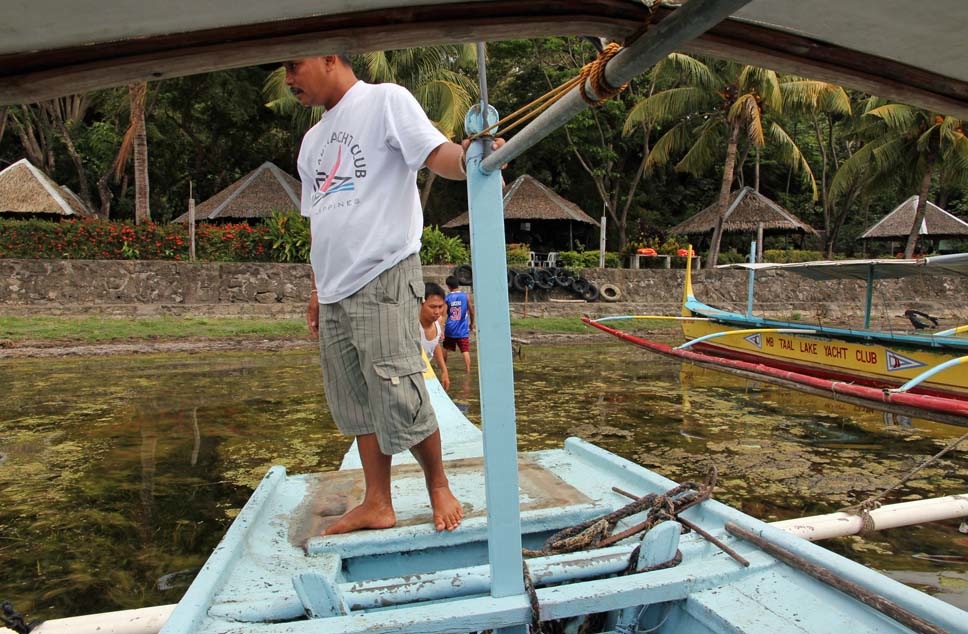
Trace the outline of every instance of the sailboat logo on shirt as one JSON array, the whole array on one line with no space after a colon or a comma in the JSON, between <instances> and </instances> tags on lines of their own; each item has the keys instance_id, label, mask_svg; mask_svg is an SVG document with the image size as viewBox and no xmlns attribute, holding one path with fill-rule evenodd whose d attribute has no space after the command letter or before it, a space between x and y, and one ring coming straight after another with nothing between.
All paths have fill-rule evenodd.
<instances>
[{"instance_id":1,"label":"sailboat logo on shirt","mask_svg":"<svg viewBox=\"0 0 968 634\"><path fill-rule=\"evenodd\" d=\"M335 162L328 172L323 169L317 169L315 177L315 187L313 195L313 205L323 198L335 193L356 190L352 177L346 176L338 176L337 174L342 162L342 146L337 145L337 154Z\"/></svg>"}]
</instances>

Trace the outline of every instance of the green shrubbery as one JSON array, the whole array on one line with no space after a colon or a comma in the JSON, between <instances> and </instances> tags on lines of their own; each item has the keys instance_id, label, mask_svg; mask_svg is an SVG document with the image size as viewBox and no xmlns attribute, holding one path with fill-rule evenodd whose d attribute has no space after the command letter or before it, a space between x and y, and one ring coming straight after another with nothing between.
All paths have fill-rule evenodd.
<instances>
[{"instance_id":1,"label":"green shrubbery","mask_svg":"<svg viewBox=\"0 0 968 634\"><path fill-rule=\"evenodd\" d=\"M763 252L763 261L769 263L784 263L807 262L825 259L821 251L817 251L789 249L770 249Z\"/></svg>"},{"instance_id":2,"label":"green shrubbery","mask_svg":"<svg viewBox=\"0 0 968 634\"><path fill-rule=\"evenodd\" d=\"M576 251L563 251L558 253L558 262L560 267L580 269L598 267L599 261L599 255L598 251L586 251L582 252Z\"/></svg>"},{"instance_id":3,"label":"green shrubbery","mask_svg":"<svg viewBox=\"0 0 968 634\"><path fill-rule=\"evenodd\" d=\"M506 253L507 265L510 267L528 267L530 260L530 245L522 243L506 244Z\"/></svg>"},{"instance_id":4,"label":"green shrubbery","mask_svg":"<svg viewBox=\"0 0 968 634\"><path fill-rule=\"evenodd\" d=\"M308 262L311 248L311 239L309 219L303 216L298 211L274 212L266 222L267 234L275 260L282 262Z\"/></svg>"},{"instance_id":5,"label":"green shrubbery","mask_svg":"<svg viewBox=\"0 0 968 634\"><path fill-rule=\"evenodd\" d=\"M188 260L188 229L185 225L148 223L136 225L130 223L88 219L55 222L35 219L23 220L0 219L0 258L67 259ZM245 223L221 225L203 224L196 226L196 258L202 261L272 261L274 254L266 226L252 227Z\"/></svg>"},{"instance_id":6,"label":"green shrubbery","mask_svg":"<svg viewBox=\"0 0 968 634\"><path fill-rule=\"evenodd\" d=\"M421 263L425 265L440 264L462 265L469 263L470 257L468 249L458 236L450 237L441 232L437 226L424 228L421 240L422 244L420 252Z\"/></svg>"},{"instance_id":7,"label":"green shrubbery","mask_svg":"<svg viewBox=\"0 0 968 634\"><path fill-rule=\"evenodd\" d=\"M727 251L725 252L720 252L717 260L717 264L721 265L739 263L747 262L750 257L746 254L740 253L736 251Z\"/></svg>"}]
</instances>

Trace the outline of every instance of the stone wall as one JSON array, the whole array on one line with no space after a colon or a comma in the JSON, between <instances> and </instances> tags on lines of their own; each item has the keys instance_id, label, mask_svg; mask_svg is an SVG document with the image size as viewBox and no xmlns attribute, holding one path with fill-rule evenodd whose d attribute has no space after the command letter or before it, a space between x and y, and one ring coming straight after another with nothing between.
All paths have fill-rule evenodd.
<instances>
[{"instance_id":1,"label":"stone wall","mask_svg":"<svg viewBox=\"0 0 968 634\"><path fill-rule=\"evenodd\" d=\"M2 259L0 263L0 312L7 314L100 314L145 316L167 314L226 315L301 315L310 288L310 268L305 265L250 263L193 263L160 261L22 260Z\"/></svg>"},{"instance_id":2,"label":"stone wall","mask_svg":"<svg viewBox=\"0 0 968 634\"><path fill-rule=\"evenodd\" d=\"M0 260L0 265L0 314L13 315L49 314L57 315L90 314L147 316L162 315L260 316L301 317L310 288L309 265L250 263L193 263L158 261ZM622 294L620 303L574 301L574 296L562 289L529 293L527 305L521 293L511 292L513 314L544 315L677 314L680 305L684 272L680 269L590 269L584 273L592 282L614 284ZM762 272L757 277L755 309L758 314L814 320L846 320L862 313L865 283L858 281L813 282L785 272ZM968 322L968 278L924 277L878 282L874 298L875 325L904 326L899 316L905 308L916 308L944 318L944 325ZM743 311L746 306L747 272L730 270L700 271L693 276L696 297L715 306ZM451 267L425 266L425 279L443 283Z\"/></svg>"}]
</instances>

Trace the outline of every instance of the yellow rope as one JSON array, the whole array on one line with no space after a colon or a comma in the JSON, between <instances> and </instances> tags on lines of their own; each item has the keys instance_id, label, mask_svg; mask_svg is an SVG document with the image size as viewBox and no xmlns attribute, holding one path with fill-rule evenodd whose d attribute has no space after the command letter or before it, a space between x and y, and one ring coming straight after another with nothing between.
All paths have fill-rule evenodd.
<instances>
[{"instance_id":1,"label":"yellow rope","mask_svg":"<svg viewBox=\"0 0 968 634\"><path fill-rule=\"evenodd\" d=\"M502 132L508 132L538 115L563 97L575 87L579 87L582 99L592 106L597 106L627 89L628 83L618 87L610 86L605 77L605 68L609 60L624 48L620 45L614 42L607 45L595 60L583 66L578 75L534 100L478 133L470 136L471 140L488 135L493 130L503 125ZM593 101L586 92L584 84L589 81L598 99Z\"/></svg>"}]
</instances>

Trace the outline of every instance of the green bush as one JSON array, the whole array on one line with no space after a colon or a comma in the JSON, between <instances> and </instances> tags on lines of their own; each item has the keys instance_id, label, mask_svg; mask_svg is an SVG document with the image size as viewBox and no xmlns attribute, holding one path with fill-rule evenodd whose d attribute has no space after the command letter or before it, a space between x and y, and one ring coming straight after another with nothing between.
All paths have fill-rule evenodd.
<instances>
[{"instance_id":1,"label":"green bush","mask_svg":"<svg viewBox=\"0 0 968 634\"><path fill-rule=\"evenodd\" d=\"M276 261L285 262L308 262L311 248L311 239L309 219L301 215L298 211L280 212L273 212L271 217L266 221L267 237L270 243L273 257Z\"/></svg>"},{"instance_id":2,"label":"green bush","mask_svg":"<svg viewBox=\"0 0 968 634\"><path fill-rule=\"evenodd\" d=\"M470 261L469 251L459 237L449 237L442 233L437 226L423 228L420 253L421 263L426 265L439 264L461 265L466 264Z\"/></svg>"},{"instance_id":3,"label":"green bush","mask_svg":"<svg viewBox=\"0 0 968 634\"><path fill-rule=\"evenodd\" d=\"M528 244L518 243L506 244L507 267L527 267L530 261L530 248Z\"/></svg>"},{"instance_id":4,"label":"green bush","mask_svg":"<svg viewBox=\"0 0 968 634\"><path fill-rule=\"evenodd\" d=\"M819 251L788 249L772 249L763 251L763 261L769 263L785 263L806 262L820 260L824 259L823 254Z\"/></svg>"},{"instance_id":5,"label":"green bush","mask_svg":"<svg viewBox=\"0 0 968 634\"><path fill-rule=\"evenodd\" d=\"M599 263L599 255L597 251L587 251L583 252L573 251L564 251L559 253L558 257L559 265L568 268L596 268Z\"/></svg>"},{"instance_id":6,"label":"green bush","mask_svg":"<svg viewBox=\"0 0 968 634\"><path fill-rule=\"evenodd\" d=\"M613 252L605 252L605 268L622 268L622 258L619 253Z\"/></svg>"},{"instance_id":7,"label":"green bush","mask_svg":"<svg viewBox=\"0 0 968 634\"><path fill-rule=\"evenodd\" d=\"M725 252L721 252L718 257L717 264L729 264L740 263L748 261L748 256L744 254L733 251L729 251Z\"/></svg>"}]
</instances>

